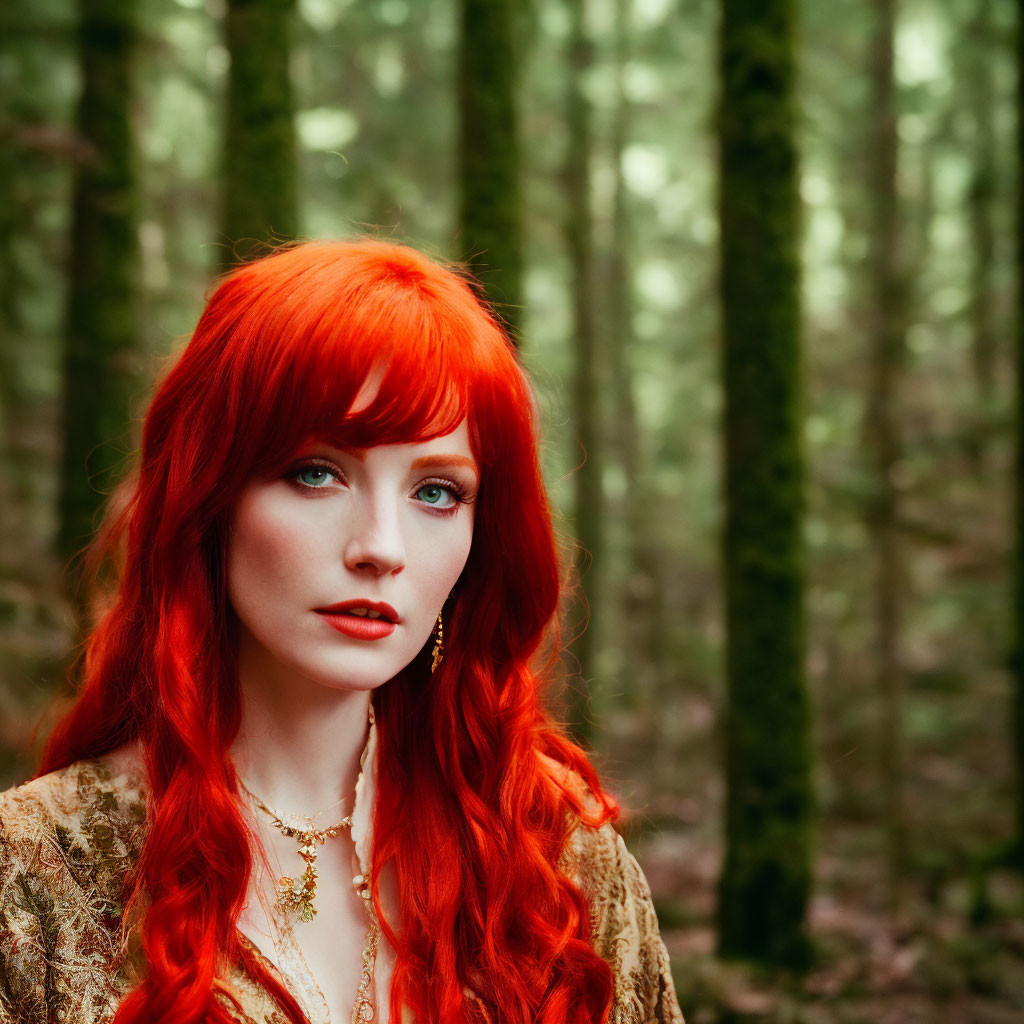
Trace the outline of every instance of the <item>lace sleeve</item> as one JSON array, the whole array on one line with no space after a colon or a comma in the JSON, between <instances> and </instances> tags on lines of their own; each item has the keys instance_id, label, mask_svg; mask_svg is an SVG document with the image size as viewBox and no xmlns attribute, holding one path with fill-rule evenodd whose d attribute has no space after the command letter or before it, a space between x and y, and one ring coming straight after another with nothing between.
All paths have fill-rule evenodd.
<instances>
[{"instance_id":1,"label":"lace sleeve","mask_svg":"<svg viewBox=\"0 0 1024 1024\"><path fill-rule=\"evenodd\" d=\"M615 993L609 1024L684 1024L676 995L668 955L660 935L650 889L641 868L611 824L607 824L595 833L591 829L579 828L575 845L580 861L581 882L591 896L593 911L593 934L596 951L613 967Z\"/></svg>"},{"instance_id":2,"label":"lace sleeve","mask_svg":"<svg viewBox=\"0 0 1024 1024\"><path fill-rule=\"evenodd\" d=\"M49 1024L56 1021L106 1021L112 1016L129 977L121 968L120 892L124 861L121 836L131 827L112 812L117 805L114 793L97 788L94 768L80 765L35 780L0 794L0 1024Z\"/></svg>"},{"instance_id":3,"label":"lace sleeve","mask_svg":"<svg viewBox=\"0 0 1024 1024\"><path fill-rule=\"evenodd\" d=\"M46 1024L47 1015L45 983L47 966L41 917L29 875L18 855L0 818L0 1024Z\"/></svg>"}]
</instances>

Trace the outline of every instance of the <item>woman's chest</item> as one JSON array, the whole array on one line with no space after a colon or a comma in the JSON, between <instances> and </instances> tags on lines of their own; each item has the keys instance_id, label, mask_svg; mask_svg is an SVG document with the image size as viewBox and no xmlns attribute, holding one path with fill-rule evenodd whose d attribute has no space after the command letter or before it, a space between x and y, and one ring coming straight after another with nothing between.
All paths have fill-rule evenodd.
<instances>
[{"instance_id":1,"label":"woman's chest","mask_svg":"<svg viewBox=\"0 0 1024 1024\"><path fill-rule=\"evenodd\" d=\"M380 932L358 887L353 884L353 867L346 858L330 855L336 851L325 851L326 855L311 905L316 915L305 921L294 911L284 914L274 905L278 887L284 879L270 879L265 872L254 872L248 903L238 922L239 930L257 946L260 953L271 963L314 1024L347 1024L352 1020L382 1020L381 1012L368 1013L375 1003L374 994L382 972L377 967Z\"/></svg>"}]
</instances>

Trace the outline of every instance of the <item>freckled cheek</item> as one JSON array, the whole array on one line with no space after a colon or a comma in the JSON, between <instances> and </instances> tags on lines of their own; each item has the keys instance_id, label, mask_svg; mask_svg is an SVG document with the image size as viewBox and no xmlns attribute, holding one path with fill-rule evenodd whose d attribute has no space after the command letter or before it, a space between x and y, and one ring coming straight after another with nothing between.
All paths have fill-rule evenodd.
<instances>
[{"instance_id":1,"label":"freckled cheek","mask_svg":"<svg viewBox=\"0 0 1024 1024\"><path fill-rule=\"evenodd\" d=\"M234 584L280 589L288 586L288 581L300 582L303 576L315 568L323 557L322 545L318 546L315 541L317 534L314 524L306 524L293 513L287 513L255 504L239 508L231 538L229 553L229 576Z\"/></svg>"},{"instance_id":2,"label":"freckled cheek","mask_svg":"<svg viewBox=\"0 0 1024 1024\"><path fill-rule=\"evenodd\" d=\"M417 539L408 554L410 565L415 563L418 568L417 577L423 581L425 602L440 604L445 599L461 573L467 559L472 540L472 524L470 523L440 539L434 534Z\"/></svg>"}]
</instances>

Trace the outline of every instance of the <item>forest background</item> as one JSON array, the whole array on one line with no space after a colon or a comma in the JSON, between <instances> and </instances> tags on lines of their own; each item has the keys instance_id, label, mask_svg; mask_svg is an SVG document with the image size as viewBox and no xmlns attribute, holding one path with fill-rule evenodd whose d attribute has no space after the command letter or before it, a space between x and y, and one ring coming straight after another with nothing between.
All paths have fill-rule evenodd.
<instances>
[{"instance_id":1,"label":"forest background","mask_svg":"<svg viewBox=\"0 0 1024 1024\"><path fill-rule=\"evenodd\" d=\"M545 472L587 596L590 627L575 640L564 711L627 810L622 826L651 882L684 1013L697 1022L1007 1022L1024 1020L1024 887L1021 882L1020 732L1014 732L1020 632L1017 252L1019 5L982 0L243 0L37 0L0 9L0 788L28 777L74 643L78 611L69 563L135 443L150 383L187 338L215 274L263 240L373 233L471 263L515 335L542 397ZM580 633L580 605L568 609L568 633Z\"/></svg>"}]
</instances>

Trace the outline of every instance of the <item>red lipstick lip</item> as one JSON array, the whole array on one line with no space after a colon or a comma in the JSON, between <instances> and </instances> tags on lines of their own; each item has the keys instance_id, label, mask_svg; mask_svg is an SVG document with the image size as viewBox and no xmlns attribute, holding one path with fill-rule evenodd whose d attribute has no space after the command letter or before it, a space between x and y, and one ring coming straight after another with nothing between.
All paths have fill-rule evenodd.
<instances>
[{"instance_id":1,"label":"red lipstick lip","mask_svg":"<svg viewBox=\"0 0 1024 1024\"><path fill-rule=\"evenodd\" d=\"M353 608L364 608L378 612L382 618L393 624L399 624L402 620L393 607L386 603L358 599L338 603L328 606L316 608L315 611L321 613L339 613L347 611Z\"/></svg>"},{"instance_id":2,"label":"red lipstick lip","mask_svg":"<svg viewBox=\"0 0 1024 1024\"><path fill-rule=\"evenodd\" d=\"M321 618L325 622L338 632L353 639L361 641L368 641L379 640L391 635L396 628L396 624L383 618L372 618L342 613L335 613L322 611L317 613Z\"/></svg>"}]
</instances>

